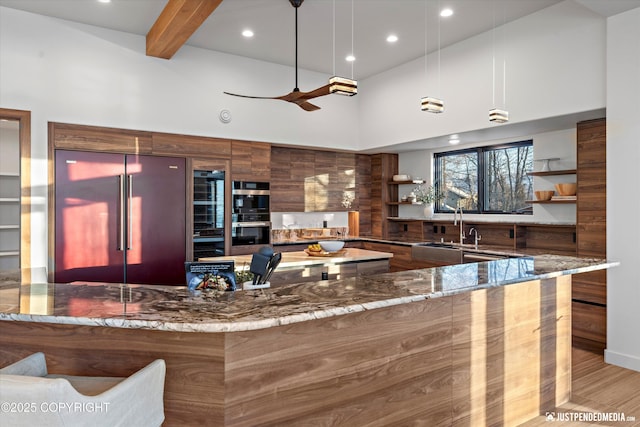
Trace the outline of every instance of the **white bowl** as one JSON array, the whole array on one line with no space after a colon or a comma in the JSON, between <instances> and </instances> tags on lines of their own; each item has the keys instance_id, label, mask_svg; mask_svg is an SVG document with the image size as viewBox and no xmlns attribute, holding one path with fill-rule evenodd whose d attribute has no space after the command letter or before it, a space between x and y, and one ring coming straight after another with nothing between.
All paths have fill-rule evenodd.
<instances>
[{"instance_id":1,"label":"white bowl","mask_svg":"<svg viewBox=\"0 0 640 427\"><path fill-rule=\"evenodd\" d=\"M392 181L407 181L411 179L410 175L402 174L400 175L393 175L392 179L394 180Z\"/></svg>"},{"instance_id":2,"label":"white bowl","mask_svg":"<svg viewBox=\"0 0 640 427\"><path fill-rule=\"evenodd\" d=\"M329 252L336 252L340 250L344 247L345 243L344 241L320 241L317 243L321 246L324 251Z\"/></svg>"}]
</instances>

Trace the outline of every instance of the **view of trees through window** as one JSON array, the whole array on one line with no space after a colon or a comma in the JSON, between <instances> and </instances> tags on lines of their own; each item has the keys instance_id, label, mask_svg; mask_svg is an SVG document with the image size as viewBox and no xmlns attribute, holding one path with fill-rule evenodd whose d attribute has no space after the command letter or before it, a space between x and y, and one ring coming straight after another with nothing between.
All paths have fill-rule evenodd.
<instances>
[{"instance_id":1,"label":"view of trees through window","mask_svg":"<svg viewBox=\"0 0 640 427\"><path fill-rule=\"evenodd\" d=\"M484 213L531 213L527 200L531 200L533 196L533 180L528 174L533 170L533 141L525 141L505 145L484 147L439 153L435 154L436 188L441 200L436 207L436 212L452 212L458 205L466 211Z\"/></svg>"}]
</instances>

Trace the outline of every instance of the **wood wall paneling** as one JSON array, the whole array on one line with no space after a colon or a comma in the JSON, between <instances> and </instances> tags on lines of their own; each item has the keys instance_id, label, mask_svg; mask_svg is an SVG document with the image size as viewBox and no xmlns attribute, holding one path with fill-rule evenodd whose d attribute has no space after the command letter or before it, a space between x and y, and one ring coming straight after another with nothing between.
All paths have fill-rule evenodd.
<instances>
[{"instance_id":1,"label":"wood wall paneling","mask_svg":"<svg viewBox=\"0 0 640 427\"><path fill-rule=\"evenodd\" d=\"M390 221L388 224L388 231L389 237L409 241L421 241L424 239L423 234L423 221Z\"/></svg>"},{"instance_id":2,"label":"wood wall paneling","mask_svg":"<svg viewBox=\"0 0 640 427\"><path fill-rule=\"evenodd\" d=\"M554 253L572 255L576 255L576 228L572 226L531 225L525 225L526 240L525 244L527 248L536 249L543 249L548 250Z\"/></svg>"},{"instance_id":3,"label":"wood wall paneling","mask_svg":"<svg viewBox=\"0 0 640 427\"><path fill-rule=\"evenodd\" d=\"M356 155L352 153L335 152L281 147L273 147L271 159L271 192L272 212L299 212L348 211L360 206L365 209L368 203L366 199L367 192L363 192L365 196L362 201L359 200L361 195L358 189L358 179L362 180L369 179L358 175L356 164ZM347 196L354 199L351 207L345 206L343 202ZM367 226L369 215L363 210L363 228ZM359 171L366 170L366 161L364 167Z\"/></svg>"},{"instance_id":4,"label":"wood wall paneling","mask_svg":"<svg viewBox=\"0 0 640 427\"><path fill-rule=\"evenodd\" d=\"M371 206L372 192L371 173L372 169L371 156L359 154L355 156L356 166L356 190L355 195L356 197L350 210L357 211L359 216L359 233L363 235L371 235L372 231L372 210Z\"/></svg>"},{"instance_id":5,"label":"wood wall paneling","mask_svg":"<svg viewBox=\"0 0 640 427\"><path fill-rule=\"evenodd\" d=\"M577 123L577 199L576 218L577 256L606 258L606 118ZM573 334L578 343L603 350L606 346L606 272L590 272L576 275L574 279ZM593 305L584 302L600 304Z\"/></svg>"},{"instance_id":6,"label":"wood wall paneling","mask_svg":"<svg viewBox=\"0 0 640 427\"><path fill-rule=\"evenodd\" d=\"M153 150L152 134L149 132L80 125L57 123L53 123L49 130L53 130L53 140L54 148L89 151L112 152L130 154L152 154Z\"/></svg>"},{"instance_id":7,"label":"wood wall paneling","mask_svg":"<svg viewBox=\"0 0 640 427\"><path fill-rule=\"evenodd\" d=\"M227 159L231 158L231 141L223 139L206 137L160 133L152 133L153 149L153 154L173 156L180 155L187 157L202 158L218 158Z\"/></svg>"},{"instance_id":8,"label":"wood wall paneling","mask_svg":"<svg viewBox=\"0 0 640 427\"><path fill-rule=\"evenodd\" d=\"M232 180L237 181L248 181L269 182L271 178L271 171L270 167L271 157L271 145L266 143L260 143L244 141L232 141L231 147L232 153Z\"/></svg>"}]
</instances>

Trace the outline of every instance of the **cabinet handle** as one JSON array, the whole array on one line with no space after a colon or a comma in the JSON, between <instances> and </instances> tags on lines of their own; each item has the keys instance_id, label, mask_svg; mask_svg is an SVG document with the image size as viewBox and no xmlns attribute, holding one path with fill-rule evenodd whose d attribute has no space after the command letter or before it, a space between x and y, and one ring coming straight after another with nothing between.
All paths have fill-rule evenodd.
<instances>
[{"instance_id":1,"label":"cabinet handle","mask_svg":"<svg viewBox=\"0 0 640 427\"><path fill-rule=\"evenodd\" d=\"M127 199L128 205L127 225L128 233L127 246L127 250L132 250L132 231L131 222L132 210L133 188L133 176L128 174L128 201Z\"/></svg>"},{"instance_id":2,"label":"cabinet handle","mask_svg":"<svg viewBox=\"0 0 640 427\"><path fill-rule=\"evenodd\" d=\"M125 191L124 186L125 184L124 179L124 175L120 174L118 177L118 200L119 204L118 211L119 209L118 222L118 241L117 250L121 252L124 248L124 238L125 229L124 225L125 207L125 202L124 197Z\"/></svg>"}]
</instances>

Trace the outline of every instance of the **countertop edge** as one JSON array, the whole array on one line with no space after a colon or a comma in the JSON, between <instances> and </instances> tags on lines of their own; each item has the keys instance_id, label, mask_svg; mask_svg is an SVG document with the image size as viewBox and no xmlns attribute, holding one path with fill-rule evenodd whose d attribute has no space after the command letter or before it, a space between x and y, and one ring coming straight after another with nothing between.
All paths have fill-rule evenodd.
<instances>
[{"instance_id":1,"label":"countertop edge","mask_svg":"<svg viewBox=\"0 0 640 427\"><path fill-rule=\"evenodd\" d=\"M460 287L452 290L431 292L391 298L368 302L351 304L340 307L333 307L265 319L203 323L130 319L115 317L105 318L9 313L0 313L0 321L14 321L89 326L168 331L173 332L201 332L205 333L238 332L263 329L292 324L305 321L327 318L353 313L449 296L472 291L516 284L536 280L541 280L555 278L563 276L611 268L620 265L617 261L590 259L597 264L575 268L541 273L527 272L528 276L510 280L503 280L499 283L489 282L484 284L466 287ZM447 267L437 267L429 270L439 270ZM500 261L486 261L487 264L499 262ZM255 291L240 291L244 292L257 292Z\"/></svg>"}]
</instances>

